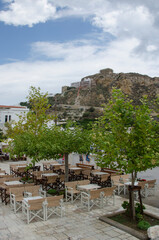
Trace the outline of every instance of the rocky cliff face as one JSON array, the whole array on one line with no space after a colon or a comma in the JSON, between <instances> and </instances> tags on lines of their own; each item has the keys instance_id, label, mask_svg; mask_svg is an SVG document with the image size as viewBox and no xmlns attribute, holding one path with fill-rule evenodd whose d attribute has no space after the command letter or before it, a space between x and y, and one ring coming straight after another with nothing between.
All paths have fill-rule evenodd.
<instances>
[{"instance_id":1,"label":"rocky cliff face","mask_svg":"<svg viewBox=\"0 0 159 240\"><path fill-rule=\"evenodd\" d=\"M81 109L81 106L87 106L87 111L89 106L90 107L101 107L102 104L107 102L111 96L111 92L113 87L120 88L125 94L129 96L129 98L133 100L134 104L139 104L139 101L143 95L147 95L149 100L155 99L158 94L159 96L159 77L152 78L146 75L142 75L137 73L114 73L112 69L107 68L107 69L100 70L100 72L94 75L87 76L82 79L78 88L72 87L65 88L65 90L62 94L58 94L53 98L51 100L53 106L61 104L79 106ZM98 110L99 113L100 108Z\"/></svg>"}]
</instances>

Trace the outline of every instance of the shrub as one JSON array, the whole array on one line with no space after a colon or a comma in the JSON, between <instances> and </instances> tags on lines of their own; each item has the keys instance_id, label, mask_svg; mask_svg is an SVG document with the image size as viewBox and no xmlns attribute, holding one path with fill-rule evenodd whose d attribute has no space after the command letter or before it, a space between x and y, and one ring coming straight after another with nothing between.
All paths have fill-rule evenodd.
<instances>
[{"instance_id":1,"label":"shrub","mask_svg":"<svg viewBox=\"0 0 159 240\"><path fill-rule=\"evenodd\" d=\"M139 213L138 214L137 212L136 217L139 222L143 220L143 215Z\"/></svg>"},{"instance_id":2,"label":"shrub","mask_svg":"<svg viewBox=\"0 0 159 240\"><path fill-rule=\"evenodd\" d=\"M135 210L136 214L141 213L141 204L140 203L136 203L135 206ZM142 207L143 211L145 208L145 206L143 204Z\"/></svg>"},{"instance_id":3,"label":"shrub","mask_svg":"<svg viewBox=\"0 0 159 240\"><path fill-rule=\"evenodd\" d=\"M135 210L136 216L139 216L139 219L141 214L142 216L141 211L141 207L140 203L136 203L135 206ZM127 215L130 211L130 203L129 205L128 201L124 201L122 204L122 206L125 210L126 208L126 210ZM144 207L146 206L142 205L143 210L146 208Z\"/></svg>"},{"instance_id":4,"label":"shrub","mask_svg":"<svg viewBox=\"0 0 159 240\"><path fill-rule=\"evenodd\" d=\"M143 230L146 230L151 226L147 221L143 220L141 220L138 224L137 226L139 226L137 227Z\"/></svg>"}]
</instances>

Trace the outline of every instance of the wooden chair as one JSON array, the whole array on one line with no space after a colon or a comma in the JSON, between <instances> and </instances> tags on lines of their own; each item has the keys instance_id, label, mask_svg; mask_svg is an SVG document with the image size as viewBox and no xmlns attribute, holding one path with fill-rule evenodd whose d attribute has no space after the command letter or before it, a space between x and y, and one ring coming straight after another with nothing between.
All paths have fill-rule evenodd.
<instances>
[{"instance_id":1,"label":"wooden chair","mask_svg":"<svg viewBox=\"0 0 159 240\"><path fill-rule=\"evenodd\" d=\"M98 189L96 190L90 190L89 193L83 192L81 192L81 207L83 208L87 207L88 211L89 211L94 207L92 206L96 206L102 208L102 189Z\"/></svg>"},{"instance_id":2,"label":"wooden chair","mask_svg":"<svg viewBox=\"0 0 159 240\"><path fill-rule=\"evenodd\" d=\"M23 166L26 167L26 164L10 164L10 174L16 174L17 170L18 165L19 166Z\"/></svg>"},{"instance_id":3,"label":"wooden chair","mask_svg":"<svg viewBox=\"0 0 159 240\"><path fill-rule=\"evenodd\" d=\"M117 176L112 176L111 178L111 182L112 186L116 186L116 191L119 196L123 191L124 193L124 182L120 181L121 177L122 176L124 175L115 175Z\"/></svg>"},{"instance_id":4,"label":"wooden chair","mask_svg":"<svg viewBox=\"0 0 159 240\"><path fill-rule=\"evenodd\" d=\"M54 214L55 214L61 217L63 216L63 195L59 195L61 196L57 196L47 197L45 200L45 220L49 220L47 219L49 218Z\"/></svg>"},{"instance_id":5,"label":"wooden chair","mask_svg":"<svg viewBox=\"0 0 159 240\"><path fill-rule=\"evenodd\" d=\"M58 176L57 181L57 191L64 190L65 188L65 176L66 175L62 174Z\"/></svg>"},{"instance_id":6,"label":"wooden chair","mask_svg":"<svg viewBox=\"0 0 159 240\"><path fill-rule=\"evenodd\" d=\"M61 171L60 167L62 166L58 165L52 165L54 166L50 166L51 170L56 173L60 173Z\"/></svg>"},{"instance_id":7,"label":"wooden chair","mask_svg":"<svg viewBox=\"0 0 159 240\"><path fill-rule=\"evenodd\" d=\"M87 168L88 170L88 168L92 170L94 169L94 165L89 164L77 163L76 162L76 166L82 168Z\"/></svg>"},{"instance_id":8,"label":"wooden chair","mask_svg":"<svg viewBox=\"0 0 159 240\"><path fill-rule=\"evenodd\" d=\"M42 174L47 173L52 173L52 170L48 170L44 171L36 171L32 172L32 174L33 180L36 185L41 184L42 184Z\"/></svg>"},{"instance_id":9,"label":"wooden chair","mask_svg":"<svg viewBox=\"0 0 159 240\"><path fill-rule=\"evenodd\" d=\"M27 223L29 224L33 219L37 218L43 220L45 220L45 198L41 198L39 199L34 199L26 201L27 200L22 200L22 211L23 215L27 218Z\"/></svg>"},{"instance_id":10,"label":"wooden chair","mask_svg":"<svg viewBox=\"0 0 159 240\"><path fill-rule=\"evenodd\" d=\"M4 184L0 187L2 187L1 192L1 198L2 202L4 202L6 206L10 201L10 193L11 189L17 187L15 188L20 188L24 186L23 184L9 185L8 186Z\"/></svg>"},{"instance_id":11,"label":"wooden chair","mask_svg":"<svg viewBox=\"0 0 159 240\"><path fill-rule=\"evenodd\" d=\"M144 197L148 197L150 195L155 195L156 189L156 179L152 180L147 180L145 186L145 193L146 191L145 195L147 195Z\"/></svg>"},{"instance_id":12,"label":"wooden chair","mask_svg":"<svg viewBox=\"0 0 159 240\"><path fill-rule=\"evenodd\" d=\"M64 174L65 172L65 166L60 166L61 173Z\"/></svg>"},{"instance_id":13,"label":"wooden chair","mask_svg":"<svg viewBox=\"0 0 159 240\"><path fill-rule=\"evenodd\" d=\"M24 177L25 177L27 173L26 166L22 167L24 166L20 166L20 168L17 167L17 171L15 172L17 176Z\"/></svg>"},{"instance_id":14,"label":"wooden chair","mask_svg":"<svg viewBox=\"0 0 159 240\"><path fill-rule=\"evenodd\" d=\"M90 184L90 180L86 179L87 180L79 180L77 183L77 185L86 185Z\"/></svg>"},{"instance_id":15,"label":"wooden chair","mask_svg":"<svg viewBox=\"0 0 159 240\"><path fill-rule=\"evenodd\" d=\"M65 182L65 194L66 202L70 200L71 200L71 203L75 202L75 201L81 197L81 193L78 189L77 191L77 187L78 181L74 181L72 182Z\"/></svg>"},{"instance_id":16,"label":"wooden chair","mask_svg":"<svg viewBox=\"0 0 159 240\"><path fill-rule=\"evenodd\" d=\"M76 181L81 179L82 175L81 174L82 170L77 170L79 169L75 170L69 170L70 176L71 181Z\"/></svg>"},{"instance_id":17,"label":"wooden chair","mask_svg":"<svg viewBox=\"0 0 159 240\"><path fill-rule=\"evenodd\" d=\"M88 168L84 169L83 168L82 174L82 178L85 179L90 179L91 175L91 169L86 169Z\"/></svg>"},{"instance_id":18,"label":"wooden chair","mask_svg":"<svg viewBox=\"0 0 159 240\"><path fill-rule=\"evenodd\" d=\"M19 188L15 187L17 188L11 188L9 189L10 193L10 205L13 210L14 210L14 214L15 213L21 209L22 207L22 201L24 197L23 195L24 193L24 187L19 187L21 188L17 187Z\"/></svg>"},{"instance_id":19,"label":"wooden chair","mask_svg":"<svg viewBox=\"0 0 159 240\"><path fill-rule=\"evenodd\" d=\"M42 189L48 191L46 190L52 189L56 189L57 187L57 182L58 176L42 176Z\"/></svg>"},{"instance_id":20,"label":"wooden chair","mask_svg":"<svg viewBox=\"0 0 159 240\"><path fill-rule=\"evenodd\" d=\"M33 196L39 196L46 197L46 191L42 190L41 191L41 186L40 185L36 185L32 186L28 185L24 187L24 195L25 197L30 196L30 197Z\"/></svg>"},{"instance_id":21,"label":"wooden chair","mask_svg":"<svg viewBox=\"0 0 159 240\"><path fill-rule=\"evenodd\" d=\"M110 174L105 174L107 175L102 175L98 177L97 182L97 184L103 188L106 187L111 187L111 181Z\"/></svg>"},{"instance_id":22,"label":"wooden chair","mask_svg":"<svg viewBox=\"0 0 159 240\"><path fill-rule=\"evenodd\" d=\"M106 205L104 204L108 205L109 200L113 200L113 205L115 205L115 191L116 187L114 186L115 187L110 187L102 188L102 193L101 191L102 195L102 199L101 197L102 201L102 206Z\"/></svg>"}]
</instances>

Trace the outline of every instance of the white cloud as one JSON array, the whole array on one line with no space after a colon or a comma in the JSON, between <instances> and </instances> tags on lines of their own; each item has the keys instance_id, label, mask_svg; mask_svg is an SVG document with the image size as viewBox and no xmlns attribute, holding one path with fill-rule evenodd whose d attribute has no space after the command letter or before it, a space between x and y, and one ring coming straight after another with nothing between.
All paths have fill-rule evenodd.
<instances>
[{"instance_id":1,"label":"white cloud","mask_svg":"<svg viewBox=\"0 0 159 240\"><path fill-rule=\"evenodd\" d=\"M78 41L58 44L56 43L40 43L40 42L32 44L32 51L35 46L37 54L44 54L49 57L49 61L16 62L8 64L0 65L0 79L5 79L5 81L1 81L0 96L1 94L1 104L8 104L17 103L21 101L25 101L25 97L27 96L29 87L34 86L41 87L43 92L49 91L49 93L54 93L61 92L61 87L65 85L70 85L71 82L80 81L84 77L88 75L97 73L101 69L109 67L113 69L116 72L138 72L144 74L148 74L152 76L159 75L158 69L159 69L157 62L158 62L159 58L153 60L145 61L144 59L138 58L133 54L133 50L139 43L139 39L134 38L117 41L112 41L107 47L100 45L96 45L91 42L88 48L88 41L84 41L80 52L80 48L76 42ZM88 53L84 53L82 60L81 55L86 49ZM62 56L62 52L66 49L66 45L68 49L64 52L64 56Z\"/></svg>"},{"instance_id":2,"label":"white cloud","mask_svg":"<svg viewBox=\"0 0 159 240\"><path fill-rule=\"evenodd\" d=\"M0 12L0 21L2 21L6 23L7 24L12 24L16 26L21 25L27 25L31 27L34 24L36 24L40 22L45 22L49 19L53 17L56 12L56 8L46 0L14 0L16 1L11 1L9 5L7 10L4 10Z\"/></svg>"},{"instance_id":3,"label":"white cloud","mask_svg":"<svg viewBox=\"0 0 159 240\"><path fill-rule=\"evenodd\" d=\"M113 69L117 72L137 72L154 76L159 76L158 66L159 58L159 40L158 36L159 24L159 1L141 0L91 0L89 1L83 0L3 0L7 7L2 11L0 11L0 20L7 24L32 26L38 23L65 17L81 17L90 22L94 26L101 29L104 39L107 32L115 37L109 42L99 41L98 37L96 41L79 40L62 43L54 42L37 42L32 44L31 49L31 54L32 60L27 60L23 62L18 61L13 63L0 65L0 79L4 79L1 83L0 94L4 104L8 103L12 103L13 99L17 102L24 100L30 85L40 86L43 91L47 91L55 93L61 91L61 86L70 84L71 82L78 81L84 76L96 73L103 68L109 67ZM41 61L38 59L44 59Z\"/></svg>"}]
</instances>

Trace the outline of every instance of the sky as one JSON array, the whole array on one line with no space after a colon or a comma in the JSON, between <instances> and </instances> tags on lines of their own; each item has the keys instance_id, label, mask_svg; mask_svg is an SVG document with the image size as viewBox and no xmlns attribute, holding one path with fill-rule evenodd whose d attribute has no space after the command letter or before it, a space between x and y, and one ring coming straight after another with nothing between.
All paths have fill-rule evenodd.
<instances>
[{"instance_id":1,"label":"sky","mask_svg":"<svg viewBox=\"0 0 159 240\"><path fill-rule=\"evenodd\" d=\"M65 0L0 0L0 105L16 105L23 101L26 101L30 86L40 87L42 92L55 94L60 93L62 86L69 86L73 82L79 81L85 76L97 73L102 69L107 68L112 68L115 73L124 72L136 72L148 75L152 77L159 76L159 0Z\"/></svg>"}]
</instances>

